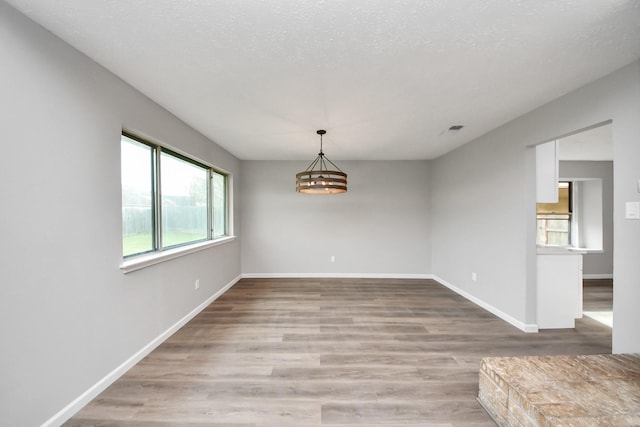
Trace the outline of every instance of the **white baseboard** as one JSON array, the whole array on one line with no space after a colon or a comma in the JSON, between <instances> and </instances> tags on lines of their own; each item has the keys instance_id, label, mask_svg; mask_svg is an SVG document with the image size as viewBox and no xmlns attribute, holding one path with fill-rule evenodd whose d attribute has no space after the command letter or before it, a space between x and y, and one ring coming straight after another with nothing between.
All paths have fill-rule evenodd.
<instances>
[{"instance_id":1,"label":"white baseboard","mask_svg":"<svg viewBox=\"0 0 640 427\"><path fill-rule=\"evenodd\" d=\"M612 279L614 278L613 274L583 274L583 279Z\"/></svg>"},{"instance_id":2,"label":"white baseboard","mask_svg":"<svg viewBox=\"0 0 640 427\"><path fill-rule=\"evenodd\" d=\"M388 279L434 279L433 275L429 274L370 274L348 273L247 273L242 274L242 278L358 278L369 279L373 278Z\"/></svg>"},{"instance_id":3,"label":"white baseboard","mask_svg":"<svg viewBox=\"0 0 640 427\"><path fill-rule=\"evenodd\" d=\"M538 333L538 328L537 324L526 324L516 319L493 306L479 299L459 288L434 275L434 280L470 301L493 314L526 333Z\"/></svg>"},{"instance_id":4,"label":"white baseboard","mask_svg":"<svg viewBox=\"0 0 640 427\"><path fill-rule=\"evenodd\" d=\"M41 427L52 427L59 426L65 422L108 387L173 334L239 281L242 277L239 275L226 285L157 337L104 377L61 410L51 418L42 424Z\"/></svg>"}]
</instances>

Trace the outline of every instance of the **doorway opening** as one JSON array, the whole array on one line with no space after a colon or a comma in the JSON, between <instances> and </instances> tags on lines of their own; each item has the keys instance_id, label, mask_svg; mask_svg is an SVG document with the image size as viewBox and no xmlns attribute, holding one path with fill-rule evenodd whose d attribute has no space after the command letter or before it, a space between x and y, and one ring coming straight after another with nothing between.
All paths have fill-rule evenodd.
<instances>
[{"instance_id":1,"label":"doorway opening","mask_svg":"<svg viewBox=\"0 0 640 427\"><path fill-rule=\"evenodd\" d=\"M612 124L610 121L558 139L559 181L572 182L572 213L571 230L572 240L578 249L585 252L583 256L583 315L610 327L613 327L613 153L613 143Z\"/></svg>"}]
</instances>

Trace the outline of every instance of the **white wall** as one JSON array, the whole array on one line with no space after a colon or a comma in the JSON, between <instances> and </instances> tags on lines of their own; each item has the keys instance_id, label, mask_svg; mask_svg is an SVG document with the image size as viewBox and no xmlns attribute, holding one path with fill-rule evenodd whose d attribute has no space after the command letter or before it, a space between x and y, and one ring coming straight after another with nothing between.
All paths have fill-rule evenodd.
<instances>
[{"instance_id":1,"label":"white wall","mask_svg":"<svg viewBox=\"0 0 640 427\"><path fill-rule=\"evenodd\" d=\"M603 191L601 179L590 179L581 181L574 181L574 188L579 189L579 200L577 201L580 205L581 218L579 218L579 225L581 229L578 234L581 239L580 247L602 249L604 245L603 238L603 204L602 195ZM613 270L612 256L609 270L611 275ZM612 223L613 210L611 205L610 215L611 223ZM613 192L611 188L610 194L612 199ZM592 262L587 263L593 268ZM588 260L588 255L584 260Z\"/></svg>"},{"instance_id":2,"label":"white wall","mask_svg":"<svg viewBox=\"0 0 640 427\"><path fill-rule=\"evenodd\" d=\"M614 164L614 306L613 351L619 353L640 351L640 311L637 307L640 296L640 262L640 221L624 220L624 201L640 200L636 187L640 171L640 60L628 66L521 117L434 161L432 165L432 195L433 273L486 303L512 316L524 325L535 324L535 255L535 209L535 199L530 196L535 190L534 157L530 147L609 120L613 120ZM478 282L470 281L470 271L478 272Z\"/></svg>"},{"instance_id":3,"label":"white wall","mask_svg":"<svg viewBox=\"0 0 640 427\"><path fill-rule=\"evenodd\" d=\"M591 240L597 242L600 237L602 244L602 252L587 253L583 257L583 273L588 277L611 277L613 273L613 161L561 161L559 165L560 173L560 179L576 180L583 186L582 211L586 216L583 220L582 232L588 232L584 229L589 227L589 206L596 206L600 204L600 216L595 215L596 219L601 218L600 224L594 224L594 228L602 228L601 236L594 236L590 240L588 234L583 234L585 243L588 247ZM599 192L597 200L589 200L595 196L588 191L589 187L594 187L594 190ZM586 246L582 243L581 248Z\"/></svg>"},{"instance_id":4,"label":"white wall","mask_svg":"<svg viewBox=\"0 0 640 427\"><path fill-rule=\"evenodd\" d=\"M124 275L118 267L121 261L120 134L122 126L147 134L237 175L240 167L237 160L130 87L0 1L0 75L2 147L0 158L0 237L1 252L0 321L0 424L10 426L37 426L47 420L240 274L240 247L237 241ZM199 277L202 288L195 293L194 280Z\"/></svg>"},{"instance_id":5,"label":"white wall","mask_svg":"<svg viewBox=\"0 0 640 427\"><path fill-rule=\"evenodd\" d=\"M352 275L361 276L418 276L430 273L431 247L429 205L430 196L427 161L336 161L339 167L348 174L348 193L326 196L300 194L295 192L295 174L308 166L308 162L276 161L242 161L241 213L242 235L242 270L244 274L266 276ZM331 255L335 256L335 263L330 262Z\"/></svg>"}]
</instances>

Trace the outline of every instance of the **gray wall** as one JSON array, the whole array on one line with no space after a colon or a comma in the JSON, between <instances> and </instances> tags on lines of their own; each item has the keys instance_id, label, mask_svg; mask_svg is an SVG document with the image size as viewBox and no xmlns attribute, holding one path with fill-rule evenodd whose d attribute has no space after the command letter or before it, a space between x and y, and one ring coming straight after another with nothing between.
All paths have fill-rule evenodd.
<instances>
[{"instance_id":1,"label":"gray wall","mask_svg":"<svg viewBox=\"0 0 640 427\"><path fill-rule=\"evenodd\" d=\"M596 124L612 120L614 141L614 196L613 200L614 222L614 313L613 350L618 353L640 351L640 311L636 308L640 297L639 279L640 275L640 221L624 219L624 202L640 200L637 185L640 173L640 60L614 73L579 89L521 117L434 161L432 165L432 206L431 217L433 241L433 273L486 303L512 316L525 325L535 324L535 196L535 158L532 146L561 137ZM478 282L471 282L469 273L474 270L478 272Z\"/></svg>"},{"instance_id":2,"label":"gray wall","mask_svg":"<svg viewBox=\"0 0 640 427\"><path fill-rule=\"evenodd\" d=\"M242 274L266 276L352 275L361 276L417 276L431 273L431 246L429 204L430 196L427 161L335 161L349 176L348 193L329 196L315 196L295 193L295 174L307 167L309 162L276 161L243 161L241 194L242 252ZM335 263L330 262L331 255L335 256Z\"/></svg>"},{"instance_id":3,"label":"gray wall","mask_svg":"<svg viewBox=\"0 0 640 427\"><path fill-rule=\"evenodd\" d=\"M614 264L615 278L613 347L616 352L640 352L639 260L640 221L624 220L624 202L640 200L636 187L640 172L640 62L634 63L495 130L468 145L432 162L336 162L349 173L349 193L326 198L295 194L293 181L294 173L307 166L307 162L240 162L154 103L0 1L0 81L3 152L0 157L2 261L2 285L0 289L0 379L0 412L6 425L38 425L55 414L240 274L285 274L422 275L432 273L526 325L535 324L535 173L532 146L612 119L614 146ZM122 126L161 140L234 174L237 205L235 224L244 226L240 240L124 275L118 269L121 259L119 144ZM201 290L194 292L193 281L200 278ZM471 272L477 272L477 281L471 281Z\"/></svg>"},{"instance_id":4,"label":"gray wall","mask_svg":"<svg viewBox=\"0 0 640 427\"><path fill-rule=\"evenodd\" d=\"M526 184L525 167L525 150L521 145L512 143L516 137L511 130L504 128L494 132L492 137L484 137L434 161L432 165L432 218L433 272L438 278L479 299L520 322L522 328L535 323L535 319L527 319L525 315L525 304L526 260L523 241L526 234L526 194L523 190ZM471 276L475 271L477 280L473 281Z\"/></svg>"},{"instance_id":5,"label":"gray wall","mask_svg":"<svg viewBox=\"0 0 640 427\"><path fill-rule=\"evenodd\" d=\"M559 165L559 173L561 179L577 179L579 180L593 178L602 180L602 252L587 253L583 257L583 274L589 277L611 277L613 274L613 162L609 161L561 161Z\"/></svg>"},{"instance_id":6,"label":"gray wall","mask_svg":"<svg viewBox=\"0 0 640 427\"><path fill-rule=\"evenodd\" d=\"M0 75L2 147L0 162L1 201L0 206L1 263L0 310L0 424L10 426L37 426L47 420L240 274L240 244L236 241L125 275L121 273L120 131L123 126L147 134L235 174L240 170L238 161L130 87L0 1ZM194 279L200 278L200 291L194 291Z\"/></svg>"}]
</instances>

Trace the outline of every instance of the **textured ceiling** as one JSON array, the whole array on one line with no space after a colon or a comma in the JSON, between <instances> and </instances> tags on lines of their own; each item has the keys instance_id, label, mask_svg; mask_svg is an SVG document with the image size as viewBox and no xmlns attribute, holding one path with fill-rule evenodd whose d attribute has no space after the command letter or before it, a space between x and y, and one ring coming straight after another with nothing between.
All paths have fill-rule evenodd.
<instances>
[{"instance_id":1,"label":"textured ceiling","mask_svg":"<svg viewBox=\"0 0 640 427\"><path fill-rule=\"evenodd\" d=\"M6 0L10 4L129 83L187 123L241 159L312 159L318 148L317 128L326 128L325 151L330 159L425 159L437 157L541 105L640 58L640 0L361 0L339 1L317 0ZM442 134L445 129L458 124L466 125L460 132Z\"/></svg>"}]
</instances>

